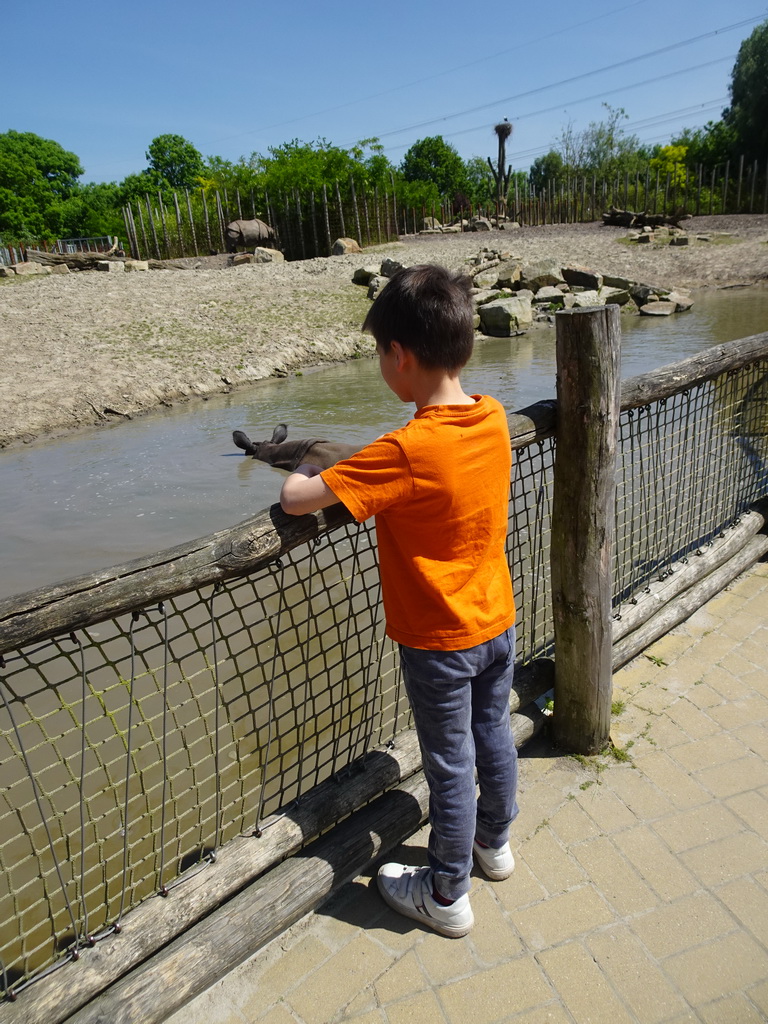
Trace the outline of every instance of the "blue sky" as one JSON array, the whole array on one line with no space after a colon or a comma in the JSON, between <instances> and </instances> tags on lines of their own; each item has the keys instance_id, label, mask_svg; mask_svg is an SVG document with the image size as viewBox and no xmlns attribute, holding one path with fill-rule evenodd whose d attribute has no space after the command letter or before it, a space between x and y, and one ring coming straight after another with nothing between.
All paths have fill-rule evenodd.
<instances>
[{"instance_id":1,"label":"blue sky","mask_svg":"<svg viewBox=\"0 0 768 1024\"><path fill-rule=\"evenodd\" d=\"M424 136L441 134L463 157L495 155L494 124L506 117L515 125L507 156L516 169L527 169L534 158L549 149L569 122L578 131L604 116L603 101L627 110L626 130L644 141L665 143L682 126L698 126L721 115L738 46L768 14L766 0L593 0L588 4L551 0L545 5L473 5L457 0L390 0L383 4L241 0L217 4L192 0L133 0L129 3L94 0L31 2L7 4L2 16L4 94L0 111L0 130L29 131L54 140L81 157L85 181L119 180L146 167L146 147L157 134L182 134L204 154L234 160L296 138L309 142L320 137L345 148L368 136L378 136L392 162L398 164L409 146Z\"/></svg>"}]
</instances>

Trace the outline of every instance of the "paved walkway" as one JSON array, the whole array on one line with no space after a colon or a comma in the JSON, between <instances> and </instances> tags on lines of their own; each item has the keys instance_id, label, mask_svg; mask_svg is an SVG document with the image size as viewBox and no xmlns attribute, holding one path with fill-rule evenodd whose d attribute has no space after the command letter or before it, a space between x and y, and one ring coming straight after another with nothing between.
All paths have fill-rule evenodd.
<instances>
[{"instance_id":1,"label":"paved walkway","mask_svg":"<svg viewBox=\"0 0 768 1024\"><path fill-rule=\"evenodd\" d=\"M515 874L499 884L474 876L471 899L477 923L471 935L461 940L444 939L395 914L382 903L369 876L360 877L170 1019L173 1024L407 1024L545 1024L684 1024L750 1024L768 1020L768 563L759 564L615 676L613 740L621 755L588 760L559 756L543 738L525 747L521 760L521 812L514 828ZM421 830L393 853L407 862L425 863L426 830Z\"/></svg>"}]
</instances>

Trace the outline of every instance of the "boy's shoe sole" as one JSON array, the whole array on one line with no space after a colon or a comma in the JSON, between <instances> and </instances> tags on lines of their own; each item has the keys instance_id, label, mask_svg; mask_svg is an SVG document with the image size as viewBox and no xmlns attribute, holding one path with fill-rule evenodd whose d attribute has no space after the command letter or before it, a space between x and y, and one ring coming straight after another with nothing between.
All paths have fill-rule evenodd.
<instances>
[{"instance_id":1,"label":"boy's shoe sole","mask_svg":"<svg viewBox=\"0 0 768 1024\"><path fill-rule=\"evenodd\" d=\"M411 867L395 863L386 863L379 870L377 877L377 886L385 902L398 913L417 921L447 937L458 938L468 934L474 923L468 895L464 895L449 906L444 906L436 902L432 896L433 879L431 869L427 867Z\"/></svg>"},{"instance_id":2,"label":"boy's shoe sole","mask_svg":"<svg viewBox=\"0 0 768 1024\"><path fill-rule=\"evenodd\" d=\"M476 840L473 844L473 854L476 862L488 878L495 881L500 881L509 877L513 872L515 865L514 858L508 843L498 849L481 846Z\"/></svg>"}]
</instances>

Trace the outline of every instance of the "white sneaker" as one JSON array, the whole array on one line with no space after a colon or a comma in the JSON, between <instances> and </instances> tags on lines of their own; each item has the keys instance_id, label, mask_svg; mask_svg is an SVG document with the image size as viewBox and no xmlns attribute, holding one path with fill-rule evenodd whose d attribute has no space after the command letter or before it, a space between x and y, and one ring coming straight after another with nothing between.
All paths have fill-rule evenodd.
<instances>
[{"instance_id":1,"label":"white sneaker","mask_svg":"<svg viewBox=\"0 0 768 1024\"><path fill-rule=\"evenodd\" d=\"M395 863L386 863L379 870L377 877L378 888L385 902L392 908L403 915L418 921L447 937L462 937L470 931L475 921L467 893L448 906L443 906L432 898L433 878L431 868L407 866Z\"/></svg>"},{"instance_id":2,"label":"white sneaker","mask_svg":"<svg viewBox=\"0 0 768 1024\"><path fill-rule=\"evenodd\" d=\"M505 879L511 875L515 866L515 861L508 842L498 849L481 846L476 840L473 844L474 858L488 879L499 881Z\"/></svg>"}]
</instances>

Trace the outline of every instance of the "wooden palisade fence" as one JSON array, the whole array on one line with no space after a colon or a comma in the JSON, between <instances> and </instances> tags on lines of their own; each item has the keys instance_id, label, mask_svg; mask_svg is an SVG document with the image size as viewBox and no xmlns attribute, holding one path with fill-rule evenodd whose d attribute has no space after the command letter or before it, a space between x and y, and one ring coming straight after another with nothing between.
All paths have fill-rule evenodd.
<instances>
[{"instance_id":1,"label":"wooden palisade fence","mask_svg":"<svg viewBox=\"0 0 768 1024\"><path fill-rule=\"evenodd\" d=\"M545 643L523 639L523 664L517 674L511 709L517 745L531 737L543 720L535 702L555 685L555 732L570 749L593 751L606 746L611 672L691 612L768 550L764 501L768 494L768 333L716 347L690 359L618 384L618 310L609 308L558 313L559 402L542 402L509 417L517 472L548 446L555 456L551 541L554 616L549 615ZM117 930L110 927L90 943L87 922L83 936L58 969L0 1008L1 1024L123 1023L165 1018L417 827L427 811L427 788L420 770L418 743L399 710L400 695L395 684L389 717L394 744L378 744L346 767L365 764L365 772L334 771L289 808L283 805L263 829L260 804L255 833L238 834L219 848L222 805L217 799L213 835L203 841L216 855L203 870L193 871L177 894L161 885L162 899L142 899ZM245 615L228 631L232 613L215 615L213 600L231 582L274 583L266 688L278 664L280 610L298 585L310 626L322 632L325 594L311 593L307 568L323 581L325 571L313 550L318 538L326 538L331 552L353 563L338 562L344 603L336 617L349 642L366 586L350 591L350 570L364 572L348 513L340 506L300 518L285 517L276 505L238 526L164 552L0 602L0 665L10 692L15 653L28 649L33 659L49 637L75 643L91 626L129 615L134 623L148 610L211 586L210 619L234 654L239 633L246 649L260 647L253 622ZM692 445L700 432L707 454L683 450L672 475L680 487L676 503L698 502L701 524L684 510L685 537L667 529L668 541L651 565L641 565L632 547L622 553L633 574L628 594L617 598L611 546L626 550L632 530L616 529L636 475L643 474L643 493L656 470L649 453L660 448L657 429L636 449L637 417L632 420L628 450L623 453L625 492L615 511L616 416L648 417L655 405L667 410L676 403L692 416L682 426ZM544 464L512 488L512 560L537 568L530 548L544 548L535 537L513 536L519 515L544 532L552 466ZM295 582L286 583L287 560L309 549ZM310 717L323 680L315 673L302 713ZM377 646L366 632L360 650L364 674ZM522 618L536 618L525 576L523 581ZM248 669L247 701L256 700L255 669ZM184 627L198 633L202 624L185 609ZM379 698L367 687L360 691L364 705L377 704ZM261 765L270 765L271 724ZM281 655L301 662L302 644ZM205 668L209 675L218 665L215 649ZM203 697L197 694L194 720L203 713ZM714 488L703 504L701 480ZM124 711L111 711L118 729ZM210 913L228 899L224 915ZM216 738L222 733L217 703ZM20 746L22 727L13 725Z\"/></svg>"}]
</instances>

